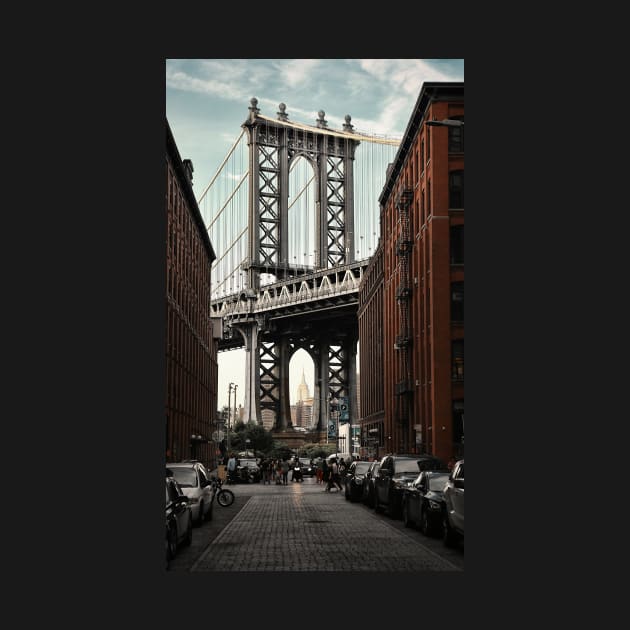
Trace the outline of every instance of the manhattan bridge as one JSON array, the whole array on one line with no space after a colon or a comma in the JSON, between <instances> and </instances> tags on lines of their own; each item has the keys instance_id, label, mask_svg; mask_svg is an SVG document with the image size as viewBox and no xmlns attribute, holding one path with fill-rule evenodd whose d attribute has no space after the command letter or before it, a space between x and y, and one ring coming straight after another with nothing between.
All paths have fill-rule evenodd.
<instances>
[{"instance_id":1,"label":"manhattan bridge","mask_svg":"<svg viewBox=\"0 0 630 630\"><path fill-rule=\"evenodd\" d=\"M245 349L245 420L262 424L263 415L273 418L273 431L282 432L291 427L289 393L289 363L295 352L303 348L313 361L315 378L312 417L314 430L326 431L329 413L327 401L348 397L350 423L356 423L356 366L358 331L358 286L377 244L380 230L378 198L385 182L388 164L392 163L400 140L356 131L348 114L340 130L329 128L324 111L319 111L315 126L291 121L285 105L281 102L275 119L262 114L253 97L242 131L197 202L217 255L212 268L212 315L223 320L219 351Z\"/></svg>"}]
</instances>

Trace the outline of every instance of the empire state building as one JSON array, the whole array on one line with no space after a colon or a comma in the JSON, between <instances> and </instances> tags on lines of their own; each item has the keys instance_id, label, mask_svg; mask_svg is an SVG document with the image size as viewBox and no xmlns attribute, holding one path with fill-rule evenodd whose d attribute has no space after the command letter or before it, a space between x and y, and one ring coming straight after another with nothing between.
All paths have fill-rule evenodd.
<instances>
[{"instance_id":1,"label":"empire state building","mask_svg":"<svg viewBox=\"0 0 630 630\"><path fill-rule=\"evenodd\" d=\"M296 427L311 428L312 411L313 399L310 394L308 386L305 380L304 370L303 369L302 379L297 389L297 403L291 406L291 412L293 425Z\"/></svg>"}]
</instances>

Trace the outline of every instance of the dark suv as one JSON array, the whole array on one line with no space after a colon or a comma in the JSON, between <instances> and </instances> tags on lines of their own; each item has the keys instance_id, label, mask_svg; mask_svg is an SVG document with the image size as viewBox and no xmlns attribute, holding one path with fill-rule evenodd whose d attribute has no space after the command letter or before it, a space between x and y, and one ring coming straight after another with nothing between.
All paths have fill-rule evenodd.
<instances>
[{"instance_id":1,"label":"dark suv","mask_svg":"<svg viewBox=\"0 0 630 630\"><path fill-rule=\"evenodd\" d=\"M443 513L443 541L446 546L454 546L461 537L462 541L464 537L464 461L463 459L456 462L445 486L443 492L444 503L445 505Z\"/></svg>"},{"instance_id":2,"label":"dark suv","mask_svg":"<svg viewBox=\"0 0 630 630\"><path fill-rule=\"evenodd\" d=\"M423 470L444 470L445 466L441 460L431 455L415 455L387 455L382 458L378 472L374 480L374 508L377 512L381 512L383 508L394 518L400 518L402 514L402 498L404 489L417 478L419 473Z\"/></svg>"}]
</instances>

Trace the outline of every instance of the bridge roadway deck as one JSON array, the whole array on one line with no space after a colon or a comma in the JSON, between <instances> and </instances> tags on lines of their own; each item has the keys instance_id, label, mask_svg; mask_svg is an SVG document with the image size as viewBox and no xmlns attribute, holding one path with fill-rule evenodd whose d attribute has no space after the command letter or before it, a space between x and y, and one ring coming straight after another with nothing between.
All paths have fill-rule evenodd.
<instances>
[{"instance_id":1,"label":"bridge roadway deck","mask_svg":"<svg viewBox=\"0 0 630 630\"><path fill-rule=\"evenodd\" d=\"M323 492L324 486L317 484L315 478L306 478L303 483L292 482L290 472L288 485L239 484L227 486L238 496L235 504L227 509L214 504L214 520L225 519L219 530L203 550L198 546L198 556L189 570L196 572L268 571L307 572L330 571L442 572L463 571L463 550L456 550L455 563L432 550L425 542L442 546L441 540L427 540L417 531L405 530L401 523L383 515L378 515L364 505L345 500L343 492ZM205 528L212 525L212 521L196 528L197 538ZM172 569L177 570L178 558L173 561ZM235 515L226 523L233 510Z\"/></svg>"}]
</instances>

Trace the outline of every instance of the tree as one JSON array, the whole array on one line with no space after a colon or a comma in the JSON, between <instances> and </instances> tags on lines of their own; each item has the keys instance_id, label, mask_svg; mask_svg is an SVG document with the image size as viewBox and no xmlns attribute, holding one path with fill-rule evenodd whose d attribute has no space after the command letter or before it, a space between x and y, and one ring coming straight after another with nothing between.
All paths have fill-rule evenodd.
<instances>
[{"instance_id":1,"label":"tree","mask_svg":"<svg viewBox=\"0 0 630 630\"><path fill-rule=\"evenodd\" d=\"M274 440L271 432L266 430L263 426L251 421L246 423L239 421L235 424L231 438L231 448L235 451L239 451L246 450L247 446L252 450L258 454L266 454L274 448ZM246 441L249 440L249 445Z\"/></svg>"}]
</instances>

